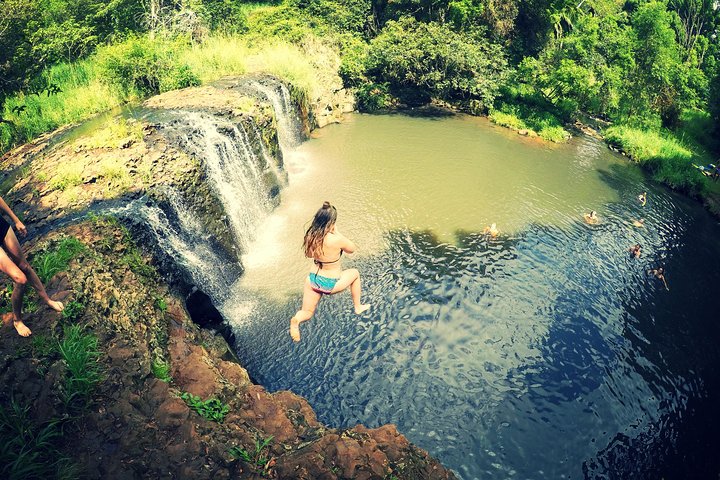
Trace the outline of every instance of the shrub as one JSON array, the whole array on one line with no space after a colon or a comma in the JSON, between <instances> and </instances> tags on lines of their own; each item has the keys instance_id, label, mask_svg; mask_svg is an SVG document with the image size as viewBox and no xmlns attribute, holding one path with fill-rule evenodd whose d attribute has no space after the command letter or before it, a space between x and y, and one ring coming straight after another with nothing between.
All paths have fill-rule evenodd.
<instances>
[{"instance_id":1,"label":"shrub","mask_svg":"<svg viewBox=\"0 0 720 480\"><path fill-rule=\"evenodd\" d=\"M260 8L252 12L247 19L249 32L251 36L266 41L270 38L276 38L291 43L300 44L308 36L313 34L313 28L318 26L322 22L320 19L306 15L301 11L289 5L283 5L278 7L274 7Z\"/></svg>"},{"instance_id":2,"label":"shrub","mask_svg":"<svg viewBox=\"0 0 720 480\"><path fill-rule=\"evenodd\" d=\"M357 107L360 111L369 112L373 112L391 107L394 102L392 97L389 92L388 83L383 84L367 83L358 88L356 93L357 103Z\"/></svg>"},{"instance_id":3,"label":"shrub","mask_svg":"<svg viewBox=\"0 0 720 480\"><path fill-rule=\"evenodd\" d=\"M543 128L538 132L539 136L545 140L554 142L558 143L563 142L567 140L569 133L559 126L549 126Z\"/></svg>"},{"instance_id":4,"label":"shrub","mask_svg":"<svg viewBox=\"0 0 720 480\"><path fill-rule=\"evenodd\" d=\"M338 72L346 87L358 87L367 81L365 72L368 53L367 43L356 37L348 35L340 35L339 39L341 54L341 63Z\"/></svg>"},{"instance_id":5,"label":"shrub","mask_svg":"<svg viewBox=\"0 0 720 480\"><path fill-rule=\"evenodd\" d=\"M491 121L501 126L507 127L512 129L519 130L527 129L526 125L521 118L519 118L515 112L508 112L506 108L505 110L494 110L490 113L489 117Z\"/></svg>"},{"instance_id":6,"label":"shrub","mask_svg":"<svg viewBox=\"0 0 720 480\"><path fill-rule=\"evenodd\" d=\"M296 3L314 17L321 18L341 31L358 33L362 33L367 30L368 24L368 20L372 18L371 3L369 0L300 0Z\"/></svg>"},{"instance_id":7,"label":"shrub","mask_svg":"<svg viewBox=\"0 0 720 480\"><path fill-rule=\"evenodd\" d=\"M420 93L417 98L434 97L448 101L477 100L487 108L491 107L508 73L507 61L501 47L478 35L454 32L449 26L435 23L422 23L410 18L404 18L398 21L390 21L378 36L371 41L367 61L367 75L377 83L388 83L393 94L402 100L408 97L409 89Z\"/></svg>"},{"instance_id":8,"label":"shrub","mask_svg":"<svg viewBox=\"0 0 720 480\"><path fill-rule=\"evenodd\" d=\"M188 66L177 61L175 52L187 48L181 40L171 40L160 38L153 39L145 36L130 38L121 43L106 46L98 50L97 59L101 76L107 83L116 86L123 97L128 98L137 96L141 97L171 90L200 84L200 80L191 70Z\"/></svg>"},{"instance_id":9,"label":"shrub","mask_svg":"<svg viewBox=\"0 0 720 480\"><path fill-rule=\"evenodd\" d=\"M84 312L85 308L84 304L80 302L76 301L69 301L65 306L62 312L62 316L64 320L71 321L75 321L81 317Z\"/></svg>"}]
</instances>

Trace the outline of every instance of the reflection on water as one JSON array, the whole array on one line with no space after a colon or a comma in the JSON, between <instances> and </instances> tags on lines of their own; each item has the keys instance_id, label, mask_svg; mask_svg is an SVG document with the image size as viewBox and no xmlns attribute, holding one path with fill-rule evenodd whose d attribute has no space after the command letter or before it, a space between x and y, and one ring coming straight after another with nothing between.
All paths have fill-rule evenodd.
<instances>
[{"instance_id":1,"label":"reflection on water","mask_svg":"<svg viewBox=\"0 0 720 480\"><path fill-rule=\"evenodd\" d=\"M716 304L709 289L720 284L719 228L700 208L648 183L640 173L610 156L600 144L581 139L564 146L541 146L465 117L439 120L356 116L352 123L323 130L323 137L306 143L289 160L289 182L280 207L267 221L245 259L247 274L223 309L236 326L240 357L254 378L271 390L290 389L308 398L322 420L334 426L396 424L407 436L465 478L699 478L718 473L713 428L720 426L714 404L718 401ZM300 287L308 266L300 251L304 223L325 198L338 205L340 229L365 249L351 263L362 271L371 312L355 317L348 294L323 298L316 317L302 326L303 342L294 346L287 335L288 320L300 303ZM647 269L662 264L668 269L669 292L647 274ZM591 227L578 220L589 209L598 210L603 222ZM503 233L495 240L478 233L489 222L497 222ZM640 260L629 259L626 248L637 242L644 247ZM634 197L643 189L649 192L648 206L640 208ZM634 228L631 220L645 217L647 227Z\"/></svg>"}]
</instances>

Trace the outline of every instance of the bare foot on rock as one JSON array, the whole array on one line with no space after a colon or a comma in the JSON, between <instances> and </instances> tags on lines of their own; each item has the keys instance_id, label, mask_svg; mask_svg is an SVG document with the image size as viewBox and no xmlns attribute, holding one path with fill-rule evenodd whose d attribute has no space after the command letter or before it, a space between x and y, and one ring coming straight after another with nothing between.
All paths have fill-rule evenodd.
<instances>
[{"instance_id":1,"label":"bare foot on rock","mask_svg":"<svg viewBox=\"0 0 720 480\"><path fill-rule=\"evenodd\" d=\"M64 305L62 302L53 300L49 300L45 303L52 309L58 312L62 312L64 309Z\"/></svg>"},{"instance_id":2,"label":"bare foot on rock","mask_svg":"<svg viewBox=\"0 0 720 480\"><path fill-rule=\"evenodd\" d=\"M292 317L290 323L290 335L293 341L295 342L299 342L300 340L299 321L294 317Z\"/></svg>"},{"instance_id":3,"label":"bare foot on rock","mask_svg":"<svg viewBox=\"0 0 720 480\"><path fill-rule=\"evenodd\" d=\"M26 337L30 336L32 332L31 331L22 321L14 321L13 323L15 328L20 336L25 337Z\"/></svg>"},{"instance_id":4,"label":"bare foot on rock","mask_svg":"<svg viewBox=\"0 0 720 480\"><path fill-rule=\"evenodd\" d=\"M358 307L355 307L355 313L359 315L369 309L372 306L369 304L362 304Z\"/></svg>"}]
</instances>

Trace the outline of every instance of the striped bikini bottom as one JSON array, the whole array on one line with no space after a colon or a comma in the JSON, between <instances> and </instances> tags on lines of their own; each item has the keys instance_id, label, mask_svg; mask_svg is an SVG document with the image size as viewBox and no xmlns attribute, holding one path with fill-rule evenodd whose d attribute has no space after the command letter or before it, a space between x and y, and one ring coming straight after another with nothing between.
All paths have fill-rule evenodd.
<instances>
[{"instance_id":1,"label":"striped bikini bottom","mask_svg":"<svg viewBox=\"0 0 720 480\"><path fill-rule=\"evenodd\" d=\"M316 292L322 294L330 294L335 286L339 279L340 278L333 278L321 276L314 273L309 273L309 279L311 284L311 288Z\"/></svg>"}]
</instances>

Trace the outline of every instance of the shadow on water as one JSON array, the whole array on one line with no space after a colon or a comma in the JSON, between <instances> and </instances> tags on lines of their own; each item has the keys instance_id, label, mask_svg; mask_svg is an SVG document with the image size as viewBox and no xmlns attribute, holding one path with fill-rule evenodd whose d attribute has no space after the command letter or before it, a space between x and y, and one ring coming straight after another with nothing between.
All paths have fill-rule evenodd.
<instances>
[{"instance_id":1,"label":"shadow on water","mask_svg":"<svg viewBox=\"0 0 720 480\"><path fill-rule=\"evenodd\" d=\"M720 357L715 343L720 339L720 325L716 322L718 305L710 293L720 282L720 263L716 248L719 232L716 224L695 200L676 194L664 186L644 181L642 188L648 191L648 203L642 208L637 200L637 178L647 176L632 165L612 164L608 170L598 170L600 179L622 194L620 203L606 206L606 214L611 220L625 224L626 229L619 234L628 238L628 244L638 240L644 247L640 261L631 261L630 281L616 296L621 302L622 337L627 344L623 349L624 370L607 377L607 383L617 389L622 382L628 382L628 374L640 377L647 387L647 398L638 406L636 422L608 439L595 456L583 462L583 473L588 478L698 478L716 478L720 469L720 460L717 456L717 432L720 427L718 368ZM664 266L670 290L666 291L659 280L648 274L647 269ZM645 226L641 231L628 226L631 220L645 218Z\"/></svg>"},{"instance_id":2,"label":"shadow on water","mask_svg":"<svg viewBox=\"0 0 720 480\"><path fill-rule=\"evenodd\" d=\"M450 109L435 105L429 105L411 108L406 108L398 110L382 111L369 113L369 115L375 115L384 117L397 116L404 116L414 118L420 118L434 120L441 120L456 116L456 112Z\"/></svg>"},{"instance_id":3,"label":"shadow on water","mask_svg":"<svg viewBox=\"0 0 720 480\"><path fill-rule=\"evenodd\" d=\"M518 234L493 238L478 232L457 231L455 244L441 242L431 231L395 230L387 234L387 251L355 261L373 310L359 318L351 314L349 298L343 294L322 299L316 317L302 327L303 341L297 346L287 341L287 319L295 312L299 298L272 307L269 302L252 313L253 322L239 326L239 338L249 338L262 347L240 353L241 360L269 390L290 389L308 398L324 422L341 427L361 422L372 427L392 421L413 441L432 452L464 478L552 478L569 477L629 478L702 476L718 467L709 450L717 445L701 422L718 425L712 403L718 400L716 374L718 327L711 322L716 307L706 291L698 290L693 275L704 270L707 281L717 286L720 269L712 241L718 234L716 225L693 218L704 213L677 211L670 193L653 189L645 210L633 204L636 186L622 184L610 171L608 178L624 190L621 203L605 205L604 224L590 227L581 223L564 228L533 224ZM646 270L661 261L666 265L671 289L669 293ZM646 216L648 226L637 230L623 221L641 212ZM636 241L643 244L643 258L630 259L626 248ZM706 463L688 467L684 460L704 458Z\"/></svg>"}]
</instances>

